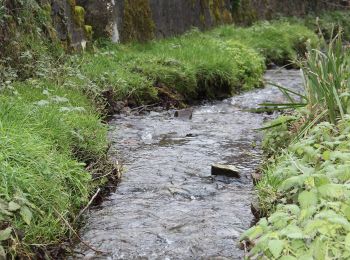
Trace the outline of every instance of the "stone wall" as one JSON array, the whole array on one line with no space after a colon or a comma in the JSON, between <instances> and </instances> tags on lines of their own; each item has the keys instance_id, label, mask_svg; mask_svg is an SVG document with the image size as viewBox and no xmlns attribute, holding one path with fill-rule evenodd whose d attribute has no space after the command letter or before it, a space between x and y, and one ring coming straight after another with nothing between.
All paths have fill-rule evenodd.
<instances>
[{"instance_id":1,"label":"stone wall","mask_svg":"<svg viewBox=\"0 0 350 260\"><path fill-rule=\"evenodd\" d=\"M349 4L349 0L336 0L332 1L322 0L217 0L98 0L76 0L77 4L83 6L86 11L86 22L93 25L95 37L107 37L116 42L123 41L130 41L134 40L143 41L155 38L161 38L180 34L194 27L205 29L221 24L234 22L240 24L250 24L255 21L262 19L271 19L279 15L290 16L301 16L313 12L319 12L324 10L341 9Z\"/></svg>"},{"instance_id":2,"label":"stone wall","mask_svg":"<svg viewBox=\"0 0 350 260\"><path fill-rule=\"evenodd\" d=\"M233 11L233 19L235 23L244 24L250 24L258 20L262 20L264 19L268 20L280 16L303 16L310 13L318 13L327 10L335 10L340 9L349 8L350 4L350 1L346 0L333 0L331 1L323 0L259 0L240 0L240 4L238 8Z\"/></svg>"},{"instance_id":3,"label":"stone wall","mask_svg":"<svg viewBox=\"0 0 350 260\"><path fill-rule=\"evenodd\" d=\"M85 48L86 43L89 37L86 28L84 9L79 10L84 13L77 14L75 10L77 5L74 1L62 0L51 0L51 12L52 22L57 32L57 37L60 42L68 48L78 49Z\"/></svg>"},{"instance_id":4,"label":"stone wall","mask_svg":"<svg viewBox=\"0 0 350 260\"><path fill-rule=\"evenodd\" d=\"M77 0L77 4L83 6L86 11L86 21L94 26L94 35L97 37L105 36L117 41L129 41L133 40L144 41L154 38L158 38L181 34L193 27L197 27L202 29L209 28L216 25L226 23L231 23L232 21L230 0L103 0L99 1Z\"/></svg>"}]
</instances>

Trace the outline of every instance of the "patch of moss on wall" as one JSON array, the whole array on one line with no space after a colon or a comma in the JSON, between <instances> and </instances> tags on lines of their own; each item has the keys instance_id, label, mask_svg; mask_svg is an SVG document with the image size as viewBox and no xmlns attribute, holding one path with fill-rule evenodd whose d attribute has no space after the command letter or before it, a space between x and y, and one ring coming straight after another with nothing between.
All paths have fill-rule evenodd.
<instances>
[{"instance_id":1,"label":"patch of moss on wall","mask_svg":"<svg viewBox=\"0 0 350 260\"><path fill-rule=\"evenodd\" d=\"M77 6L74 6L73 10L74 18L75 21L78 26L83 27L85 24L85 9L83 7L79 6L75 5Z\"/></svg>"},{"instance_id":2,"label":"patch of moss on wall","mask_svg":"<svg viewBox=\"0 0 350 260\"><path fill-rule=\"evenodd\" d=\"M228 2L225 0L200 0L201 14L201 16L205 16L206 11L209 10L210 15L213 25L217 25L224 24L232 23L232 15L227 4Z\"/></svg>"},{"instance_id":3,"label":"patch of moss on wall","mask_svg":"<svg viewBox=\"0 0 350 260\"><path fill-rule=\"evenodd\" d=\"M238 6L235 7L237 8L232 8L232 16L234 23L242 24L247 25L251 25L258 20L258 15L256 11L256 9L252 0L240 0L240 2ZM265 4L267 5L267 0Z\"/></svg>"},{"instance_id":4,"label":"patch of moss on wall","mask_svg":"<svg viewBox=\"0 0 350 260\"><path fill-rule=\"evenodd\" d=\"M72 9L73 18L76 25L82 29L85 34L86 39L88 40L92 40L93 31L93 27L91 25L87 25L85 22L85 17L86 13L85 8L76 4L76 0L68 0L68 2L70 5ZM73 36L69 35L68 36L68 43L70 46L71 37Z\"/></svg>"},{"instance_id":5,"label":"patch of moss on wall","mask_svg":"<svg viewBox=\"0 0 350 260\"><path fill-rule=\"evenodd\" d=\"M144 42L153 39L155 35L155 25L152 17L152 13L149 0L125 0L124 3L123 17L123 21L122 40L125 42L135 41L139 41Z\"/></svg>"}]
</instances>

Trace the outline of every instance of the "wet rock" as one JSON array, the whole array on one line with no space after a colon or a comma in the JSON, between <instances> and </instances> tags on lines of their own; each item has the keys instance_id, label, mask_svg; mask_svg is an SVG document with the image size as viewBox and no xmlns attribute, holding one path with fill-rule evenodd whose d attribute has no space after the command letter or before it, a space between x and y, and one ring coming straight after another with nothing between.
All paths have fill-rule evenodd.
<instances>
[{"instance_id":1,"label":"wet rock","mask_svg":"<svg viewBox=\"0 0 350 260\"><path fill-rule=\"evenodd\" d=\"M190 133L185 135L187 136L185 137L197 137L198 135L199 134L194 134Z\"/></svg>"},{"instance_id":2,"label":"wet rock","mask_svg":"<svg viewBox=\"0 0 350 260\"><path fill-rule=\"evenodd\" d=\"M211 174L214 175L222 175L230 177L239 178L240 178L240 173L236 166L231 165L217 164L213 164L211 170Z\"/></svg>"},{"instance_id":3,"label":"wet rock","mask_svg":"<svg viewBox=\"0 0 350 260\"><path fill-rule=\"evenodd\" d=\"M192 119L193 113L193 109L189 108L191 109L187 109L179 110L175 111L174 116L175 117L183 119Z\"/></svg>"}]
</instances>

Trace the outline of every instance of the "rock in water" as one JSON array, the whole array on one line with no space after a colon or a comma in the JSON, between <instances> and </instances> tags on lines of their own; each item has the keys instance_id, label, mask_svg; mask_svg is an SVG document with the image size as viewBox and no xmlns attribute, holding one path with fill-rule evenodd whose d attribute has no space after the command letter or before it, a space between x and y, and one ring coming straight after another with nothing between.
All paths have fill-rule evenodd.
<instances>
[{"instance_id":1,"label":"rock in water","mask_svg":"<svg viewBox=\"0 0 350 260\"><path fill-rule=\"evenodd\" d=\"M175 111L174 116L175 117L183 119L190 119L191 121L193 113L193 109L191 108L190 108L188 109L179 110Z\"/></svg>"},{"instance_id":2,"label":"rock in water","mask_svg":"<svg viewBox=\"0 0 350 260\"><path fill-rule=\"evenodd\" d=\"M232 165L214 164L213 163L211 170L211 174L214 175L222 175L230 177L239 178L240 178L240 173L237 167L236 167Z\"/></svg>"}]
</instances>

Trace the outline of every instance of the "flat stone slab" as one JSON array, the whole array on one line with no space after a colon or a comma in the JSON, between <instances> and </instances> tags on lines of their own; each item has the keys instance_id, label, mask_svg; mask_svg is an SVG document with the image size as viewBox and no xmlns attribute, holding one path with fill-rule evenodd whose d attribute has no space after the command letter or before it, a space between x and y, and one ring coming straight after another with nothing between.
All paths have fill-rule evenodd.
<instances>
[{"instance_id":1,"label":"flat stone slab","mask_svg":"<svg viewBox=\"0 0 350 260\"><path fill-rule=\"evenodd\" d=\"M238 168L233 165L216 164L212 164L211 169L211 174L214 175L223 175L229 177L240 178L240 173L238 169Z\"/></svg>"}]
</instances>

